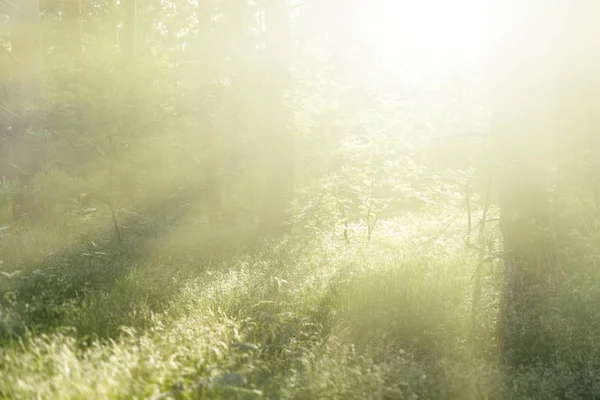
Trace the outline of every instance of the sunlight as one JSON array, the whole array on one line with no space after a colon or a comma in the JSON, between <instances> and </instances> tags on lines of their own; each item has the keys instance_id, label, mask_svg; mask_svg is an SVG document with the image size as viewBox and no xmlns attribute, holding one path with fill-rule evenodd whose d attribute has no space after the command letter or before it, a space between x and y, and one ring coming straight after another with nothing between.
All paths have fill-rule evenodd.
<instances>
[{"instance_id":1,"label":"sunlight","mask_svg":"<svg viewBox=\"0 0 600 400\"><path fill-rule=\"evenodd\" d=\"M485 9L481 4L470 0L462 0L450 2L437 0L403 2L385 1L375 6L372 1L363 1L356 9L351 18L356 36L361 37L384 64L401 64L405 59L428 61L454 61L458 59L481 59L484 54L486 37L485 28Z\"/></svg>"},{"instance_id":2,"label":"sunlight","mask_svg":"<svg viewBox=\"0 0 600 400\"><path fill-rule=\"evenodd\" d=\"M600 2L491 0L169 0L64 1L0 1L0 130L0 399L196 398L377 399L571 398L600 400L600 328L598 273L600 254L600 149L596 134L600 128L600 23Z\"/></svg>"}]
</instances>

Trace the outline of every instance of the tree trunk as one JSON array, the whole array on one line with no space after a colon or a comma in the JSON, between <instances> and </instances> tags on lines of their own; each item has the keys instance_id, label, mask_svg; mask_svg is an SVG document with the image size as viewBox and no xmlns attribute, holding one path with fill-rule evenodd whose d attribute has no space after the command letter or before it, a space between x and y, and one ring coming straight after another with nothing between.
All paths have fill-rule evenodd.
<instances>
[{"instance_id":1,"label":"tree trunk","mask_svg":"<svg viewBox=\"0 0 600 400\"><path fill-rule=\"evenodd\" d=\"M219 224L221 219L222 197L221 193L220 172L221 168L220 157L220 151L218 148L218 132L215 131L214 124L211 122L206 133L209 136L207 145L208 149L208 154L203 166L203 171L205 175L205 199L208 212L208 221L211 226L215 226ZM198 73L205 79L196 89L202 91L204 87L213 77L214 72L207 68L213 55L212 48L212 43L215 39L212 30L212 9L211 2L207 0L203 0L198 3L197 17L198 25L198 47L197 51L198 61ZM197 109L200 114L205 104L200 102Z\"/></svg>"},{"instance_id":2,"label":"tree trunk","mask_svg":"<svg viewBox=\"0 0 600 400\"><path fill-rule=\"evenodd\" d=\"M286 0L270 0L265 10L266 37L265 41L268 65L267 86L265 102L270 111L269 116L270 120L267 144L269 148L269 161L262 208L259 225L259 235L276 235L291 230L291 223L288 210L293 199L294 185L294 140L293 133L287 129L288 113L283 103L283 94L289 79L290 28L289 21L289 12Z\"/></svg>"},{"instance_id":3,"label":"tree trunk","mask_svg":"<svg viewBox=\"0 0 600 400\"><path fill-rule=\"evenodd\" d=\"M69 51L72 56L77 59L81 54L83 50L83 37L82 14L82 5L81 0L70 0L68 4L68 9L66 15L68 26L67 32L69 37L67 39L68 41Z\"/></svg>"},{"instance_id":4,"label":"tree trunk","mask_svg":"<svg viewBox=\"0 0 600 400\"><path fill-rule=\"evenodd\" d=\"M126 14L124 24L124 33L122 43L122 49L125 57L130 60L135 60L137 51L137 0L123 0L123 4Z\"/></svg>"},{"instance_id":5,"label":"tree trunk","mask_svg":"<svg viewBox=\"0 0 600 400\"><path fill-rule=\"evenodd\" d=\"M542 173L532 165L527 166L514 161L502 166L497 175L497 187L501 217L501 227L504 239L505 285L502 303L500 323L500 344L504 359L508 364L517 365L546 361L551 352L550 338L544 330L541 318L556 279L555 272L554 248L551 241L547 200L548 191ZM521 145L514 142L513 146Z\"/></svg>"},{"instance_id":6,"label":"tree trunk","mask_svg":"<svg viewBox=\"0 0 600 400\"><path fill-rule=\"evenodd\" d=\"M228 22L227 35L228 41L229 75L230 85L229 111L231 116L228 127L224 133L227 143L222 161L225 168L229 173L227 178L221 182L223 189L223 202L222 206L224 218L232 222L236 219L235 215L239 213L239 205L234 196L233 188L236 183L234 177L242 175L240 159L244 156L242 136L245 128L242 119L244 111L244 96L248 90L247 86L246 63L243 53L247 47L245 34L247 29L246 20L248 0L227 0L226 9Z\"/></svg>"},{"instance_id":7,"label":"tree trunk","mask_svg":"<svg viewBox=\"0 0 600 400\"><path fill-rule=\"evenodd\" d=\"M10 102L14 110L11 123L12 131L6 147L4 170L7 178L16 178L25 184L31 179L40 160L36 150L34 142L29 134L29 129L35 129L37 122L37 112L35 108L39 100L41 89L40 81L42 69L42 51L40 33L39 0L25 0L18 3L18 9L14 11L11 21L11 51L13 62L10 74L11 76L9 84L12 94Z\"/></svg>"},{"instance_id":8,"label":"tree trunk","mask_svg":"<svg viewBox=\"0 0 600 400\"><path fill-rule=\"evenodd\" d=\"M555 248L552 238L548 201L556 159L555 155L556 139L564 134L561 119L561 92L564 88L561 32L553 27L561 26L563 15L556 9L532 9L514 4L511 10L495 11L505 19L495 26L495 33L501 32L494 45L494 53L491 61L492 137L497 157L496 186L501 214L501 227L504 239L505 285L499 322L499 336L502 355L507 365L518 366L547 361L553 352L552 336L545 326L543 319L549 298L557 282Z\"/></svg>"},{"instance_id":9,"label":"tree trunk","mask_svg":"<svg viewBox=\"0 0 600 400\"><path fill-rule=\"evenodd\" d=\"M224 178L219 172L235 169L235 149L240 143L239 133L242 128L240 117L242 111L241 98L243 79L243 60L240 53L242 49L245 29L244 16L248 2L244 0L228 0L222 6L226 20L223 26L223 36L227 39L222 45L225 50L223 57L224 69L228 71L229 89L229 95L227 99L230 118L228 129L219 132L211 131L210 136L211 151L208 162L210 166L207 172L207 184L206 189L209 213L209 224L214 225L224 223L234 214L230 195L228 178ZM201 19L200 31L202 52L209 57L210 37L209 27L211 22L206 5L200 11L204 13Z\"/></svg>"}]
</instances>

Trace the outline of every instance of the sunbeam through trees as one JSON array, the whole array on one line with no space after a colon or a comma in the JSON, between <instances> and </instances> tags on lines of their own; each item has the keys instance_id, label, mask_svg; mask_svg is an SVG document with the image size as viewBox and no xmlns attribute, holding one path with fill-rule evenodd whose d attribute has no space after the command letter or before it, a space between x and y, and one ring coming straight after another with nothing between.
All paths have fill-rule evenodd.
<instances>
[{"instance_id":1,"label":"sunbeam through trees","mask_svg":"<svg viewBox=\"0 0 600 400\"><path fill-rule=\"evenodd\" d=\"M0 0L0 399L600 399L600 225L600 113L595 102L600 99L600 5L590 1L405 0Z\"/></svg>"}]
</instances>

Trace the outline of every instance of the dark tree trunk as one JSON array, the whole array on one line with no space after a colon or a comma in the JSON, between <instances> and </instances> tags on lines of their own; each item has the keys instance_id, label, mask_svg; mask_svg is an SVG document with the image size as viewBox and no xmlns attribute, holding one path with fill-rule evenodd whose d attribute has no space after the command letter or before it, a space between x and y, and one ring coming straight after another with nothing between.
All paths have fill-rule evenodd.
<instances>
[{"instance_id":1,"label":"dark tree trunk","mask_svg":"<svg viewBox=\"0 0 600 400\"><path fill-rule=\"evenodd\" d=\"M289 22L289 12L286 0L270 0L265 10L266 37L265 42L268 61L267 90L267 97L265 101L270 111L269 117L270 121L269 132L267 132L267 145L269 149L269 161L259 225L259 235L276 235L291 230L291 221L288 213L294 193L294 140L293 133L287 129L288 113L284 105L283 93L289 78L290 27Z\"/></svg>"},{"instance_id":2,"label":"dark tree trunk","mask_svg":"<svg viewBox=\"0 0 600 400\"><path fill-rule=\"evenodd\" d=\"M501 212L501 227L504 239L505 282L500 321L500 346L505 361L511 365L521 365L548 360L552 352L551 336L545 331L542 319L556 279L555 249L551 240L548 210L547 189L543 182L543 177L531 166L525 166L514 163L508 163L499 169L497 176L497 187Z\"/></svg>"},{"instance_id":3,"label":"dark tree trunk","mask_svg":"<svg viewBox=\"0 0 600 400\"><path fill-rule=\"evenodd\" d=\"M502 32L500 39L496 38L491 65L492 135L496 156L496 186L501 215L501 227L504 239L505 285L499 321L499 336L502 355L506 365L517 366L549 361L553 351L552 336L545 325L543 319L558 279L555 244L552 239L549 209L549 190L553 182L556 163L555 149L558 138L564 135L564 126L561 122L561 93L564 89L562 39L556 30L547 28L561 25L561 13L557 10L535 9L533 13L525 6L501 13L505 19L495 26L497 32Z\"/></svg>"}]
</instances>

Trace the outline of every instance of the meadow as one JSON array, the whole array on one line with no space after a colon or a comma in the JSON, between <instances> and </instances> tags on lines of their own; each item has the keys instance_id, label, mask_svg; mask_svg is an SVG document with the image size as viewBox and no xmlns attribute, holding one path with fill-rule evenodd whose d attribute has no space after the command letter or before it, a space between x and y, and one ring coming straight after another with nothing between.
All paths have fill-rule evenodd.
<instances>
[{"instance_id":1,"label":"meadow","mask_svg":"<svg viewBox=\"0 0 600 400\"><path fill-rule=\"evenodd\" d=\"M591 399L600 394L595 324L600 323L600 315L594 309L599 292L591 282L586 290L558 295L546 322L558 342L550 363L521 370L508 370L500 364L496 336L501 271L486 265L476 319L473 315L473 278L478 258L459 241L459 225L438 235L439 223L406 225L411 221L396 221L402 230L382 232L370 243L358 239L349 245L338 238L290 236L274 240L256 241L248 228L218 232L180 220L167 231L156 228L133 233L117 244L110 233L84 232L49 226L8 231L1 239L3 257L0 365L0 397L6 399L213 399L498 399L502 398L559 399Z\"/></svg>"}]
</instances>

